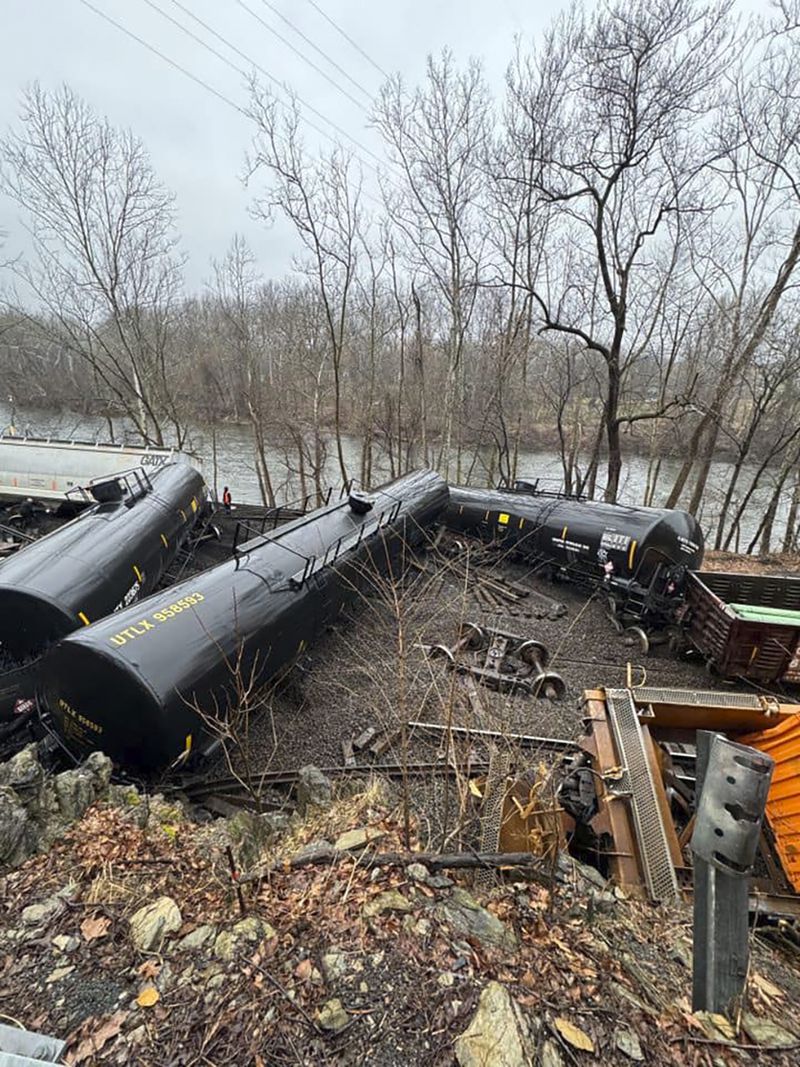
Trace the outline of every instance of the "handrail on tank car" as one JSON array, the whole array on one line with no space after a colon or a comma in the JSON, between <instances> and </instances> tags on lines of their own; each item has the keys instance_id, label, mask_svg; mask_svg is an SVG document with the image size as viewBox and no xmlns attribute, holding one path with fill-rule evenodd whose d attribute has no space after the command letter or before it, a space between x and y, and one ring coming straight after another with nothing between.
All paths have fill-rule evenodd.
<instances>
[{"instance_id":1,"label":"handrail on tank car","mask_svg":"<svg viewBox=\"0 0 800 1067\"><path fill-rule=\"evenodd\" d=\"M243 533L249 537L247 543L259 537L266 537L268 520L272 522L270 529L274 531L277 527L284 511L296 514L289 514L285 518L296 518L298 511L302 517L308 513L312 500L316 501L316 494L312 493L295 500L268 508L263 516L255 522L243 520L237 520L232 544L233 555L237 554ZM320 507L329 506L333 486L328 486L323 495Z\"/></svg>"},{"instance_id":2,"label":"handrail on tank car","mask_svg":"<svg viewBox=\"0 0 800 1067\"><path fill-rule=\"evenodd\" d=\"M322 557L316 556L307 557L302 571L290 576L289 583L291 587L299 589L317 572L327 566L333 565L342 553L352 547L358 547L369 533L374 533L394 522L398 516L403 502L399 498L388 508L359 525L358 530L342 535L328 547Z\"/></svg>"},{"instance_id":3,"label":"handrail on tank car","mask_svg":"<svg viewBox=\"0 0 800 1067\"><path fill-rule=\"evenodd\" d=\"M97 503L91 492L92 487L110 482L122 482L130 500L138 499L138 498L153 490L152 482L147 472L141 467L134 467L117 473L99 476L82 485L70 487L65 494L68 499L79 496L86 503ZM130 483L135 480L135 491Z\"/></svg>"},{"instance_id":4,"label":"handrail on tank car","mask_svg":"<svg viewBox=\"0 0 800 1067\"><path fill-rule=\"evenodd\" d=\"M540 488L541 479L537 477L533 482L523 479L516 479L512 486L498 486L498 491L548 498L556 500L572 500L582 502L587 502L590 498L582 494L569 493L561 489ZM548 479L549 482L557 479Z\"/></svg>"}]
</instances>

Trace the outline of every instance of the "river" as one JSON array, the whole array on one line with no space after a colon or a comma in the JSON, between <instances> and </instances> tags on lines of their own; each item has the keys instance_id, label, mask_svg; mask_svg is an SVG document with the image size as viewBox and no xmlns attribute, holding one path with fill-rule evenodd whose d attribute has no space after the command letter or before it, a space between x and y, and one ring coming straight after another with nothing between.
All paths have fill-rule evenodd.
<instances>
[{"instance_id":1,"label":"river","mask_svg":"<svg viewBox=\"0 0 800 1067\"><path fill-rule=\"evenodd\" d=\"M250 426L224 423L218 425L214 434L209 426L197 425L191 427L192 450L200 461L209 484L213 484L216 452L216 491L220 495L224 484L230 486L234 501L259 503L260 496ZM109 437L105 418L66 411L57 412L33 409L17 409L13 415L17 434L105 440ZM709 542L713 542L720 507L733 465L724 459L712 462L706 495L698 516ZM561 466L558 454L554 450L521 451L518 469L519 476L530 480L541 479L554 488L561 484ZM636 454L626 456L619 498L622 503L641 503L646 483L648 460ZM297 476L287 470L284 451L276 447L267 453L277 498L283 501L296 499L300 492ZM761 487L754 493L742 524L741 549L746 548L757 528L769 501L771 485L768 471ZM663 460L656 503L663 503L681 463L680 457L668 457ZM359 474L361 443L357 437L344 436L343 445L346 465L351 476ZM789 505L788 492L781 502L776 520L774 545L779 547L785 528ZM326 483L338 486L340 479L335 447L331 441L326 466ZM375 460L374 476L376 480L390 476L386 458L382 456ZM0 427L7 429L11 424L12 412L9 404L0 402ZM755 469L754 464L745 466L740 478L742 492L748 486ZM472 479L478 485L485 476L486 467L478 460ZM479 451L479 456L488 456L488 450Z\"/></svg>"}]
</instances>

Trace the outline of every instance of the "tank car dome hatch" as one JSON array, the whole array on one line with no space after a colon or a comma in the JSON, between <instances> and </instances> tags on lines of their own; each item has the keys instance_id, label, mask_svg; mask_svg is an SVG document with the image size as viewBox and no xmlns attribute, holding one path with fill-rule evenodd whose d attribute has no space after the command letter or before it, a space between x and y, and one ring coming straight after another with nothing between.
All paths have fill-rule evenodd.
<instances>
[{"instance_id":1,"label":"tank car dome hatch","mask_svg":"<svg viewBox=\"0 0 800 1067\"><path fill-rule=\"evenodd\" d=\"M90 483L88 487L88 491L93 499L98 503L109 503L118 502L122 500L124 496L124 489L121 482L118 478L114 477L97 482Z\"/></svg>"},{"instance_id":2,"label":"tank car dome hatch","mask_svg":"<svg viewBox=\"0 0 800 1067\"><path fill-rule=\"evenodd\" d=\"M245 544L236 557L64 638L47 652L40 663L37 692L40 708L48 710L53 726L75 756L100 747L115 761L127 768L150 771L170 765L202 745L203 715L224 713L237 695L236 672L260 685L282 675L323 628L374 579L374 569L389 575L404 566L404 554L418 545L446 507L449 489L440 475L423 469L372 492L373 509L363 515L355 513L347 499L325 506Z\"/></svg>"},{"instance_id":3,"label":"tank car dome hatch","mask_svg":"<svg viewBox=\"0 0 800 1067\"><path fill-rule=\"evenodd\" d=\"M349 493L348 499L351 508L356 515L363 515L372 510L374 503L373 499L367 493L360 491L354 490Z\"/></svg>"}]
</instances>

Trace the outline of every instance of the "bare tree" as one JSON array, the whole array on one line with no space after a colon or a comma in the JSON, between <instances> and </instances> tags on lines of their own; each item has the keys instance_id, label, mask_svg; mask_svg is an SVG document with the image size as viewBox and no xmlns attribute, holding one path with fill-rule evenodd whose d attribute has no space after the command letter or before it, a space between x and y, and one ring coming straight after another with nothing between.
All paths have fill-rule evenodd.
<instances>
[{"instance_id":1,"label":"bare tree","mask_svg":"<svg viewBox=\"0 0 800 1067\"><path fill-rule=\"evenodd\" d=\"M441 421L442 435L437 465L446 477L450 475L457 396L463 353L481 278L484 238L480 207L483 179L482 167L488 133L489 102L480 66L472 61L462 73L456 69L452 56L445 51L438 61L429 56L425 88L408 95L399 76L384 85L374 111L374 122L388 146L393 163L402 175L402 184L385 182L384 194L388 216L403 236L407 258L414 274L425 279L444 306L446 326L446 367ZM460 476L460 450L456 463L456 479ZM421 310L417 295L418 323Z\"/></svg>"},{"instance_id":2,"label":"bare tree","mask_svg":"<svg viewBox=\"0 0 800 1067\"><path fill-rule=\"evenodd\" d=\"M15 262L12 268L22 288L19 304L38 311L37 324L52 340L88 364L99 388L109 393L145 441L164 445L166 424L170 425L177 445L184 443L185 423L170 384L170 335L175 298L181 281L181 258L176 254L173 197L158 183L143 145L130 132L117 129L96 114L67 87L50 94L36 84L24 95L20 127L1 142L2 187L26 213L34 255Z\"/></svg>"},{"instance_id":3,"label":"bare tree","mask_svg":"<svg viewBox=\"0 0 800 1067\"><path fill-rule=\"evenodd\" d=\"M353 181L350 158L338 147L325 160L311 161L306 155L299 132L300 114L296 103L288 109L280 109L274 98L253 80L249 113L258 128L248 166L249 176L266 167L275 184L253 204L255 216L269 222L276 210L284 214L295 228L310 260L300 266L316 285L325 315L334 384L334 424L338 462L343 483L348 479L342 443L342 368L348 341L350 299L357 268L357 245L360 211L360 181Z\"/></svg>"},{"instance_id":4,"label":"bare tree","mask_svg":"<svg viewBox=\"0 0 800 1067\"><path fill-rule=\"evenodd\" d=\"M697 183L704 159L697 121L711 101L711 93L729 57L728 3L698 4L690 0L661 0L634 3L608 0L587 16L577 7L558 20L539 51L518 56L507 78L512 112L511 137L518 157L531 160L532 210L549 214L548 258L532 289L544 329L574 336L605 363L606 383L602 417L608 453L607 500L617 498L622 464L620 436L622 424L633 417L621 409L629 358L630 331L638 317L658 310L645 281L656 253L675 240L668 223L678 212L699 211L704 203ZM665 405L636 413L636 419L660 417ZM508 181L521 181L516 168L508 174Z\"/></svg>"}]
</instances>

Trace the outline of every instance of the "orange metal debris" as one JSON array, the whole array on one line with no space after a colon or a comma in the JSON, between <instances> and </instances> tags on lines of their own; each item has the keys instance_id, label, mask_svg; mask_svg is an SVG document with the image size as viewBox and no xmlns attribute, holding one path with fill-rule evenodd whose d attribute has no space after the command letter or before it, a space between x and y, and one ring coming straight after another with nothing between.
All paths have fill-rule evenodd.
<instances>
[{"instance_id":1,"label":"orange metal debris","mask_svg":"<svg viewBox=\"0 0 800 1067\"><path fill-rule=\"evenodd\" d=\"M771 756L775 762L775 769L767 803L767 815L784 871L795 891L800 892L800 714L795 714L771 729L737 738L742 743L750 745Z\"/></svg>"}]
</instances>

